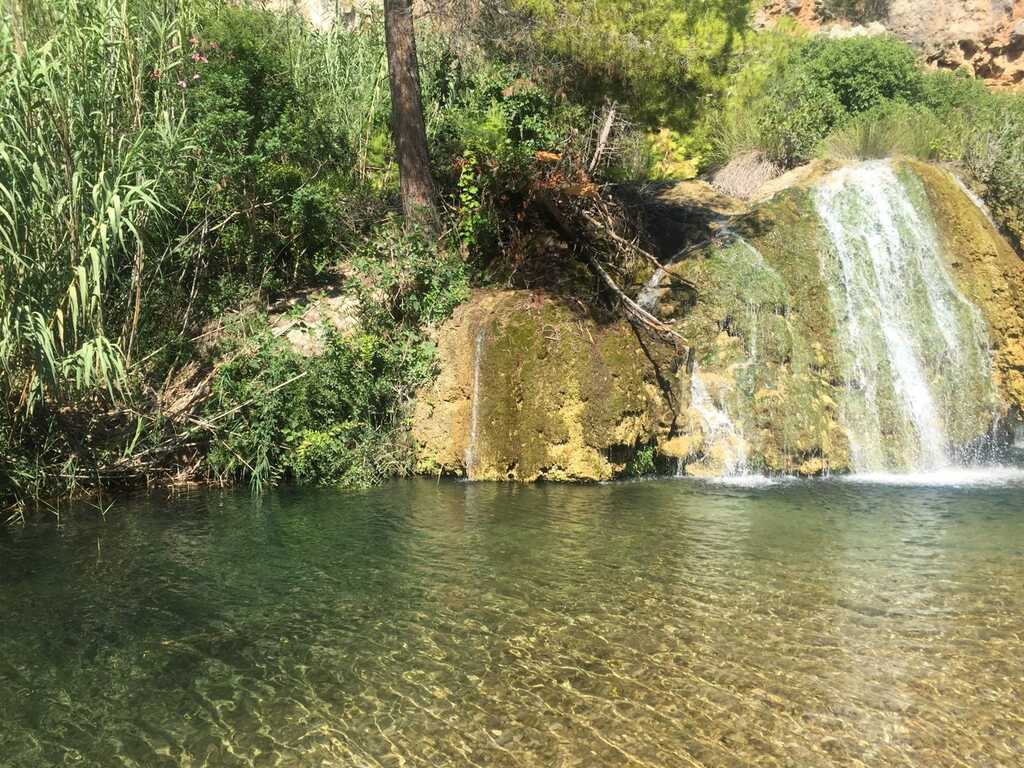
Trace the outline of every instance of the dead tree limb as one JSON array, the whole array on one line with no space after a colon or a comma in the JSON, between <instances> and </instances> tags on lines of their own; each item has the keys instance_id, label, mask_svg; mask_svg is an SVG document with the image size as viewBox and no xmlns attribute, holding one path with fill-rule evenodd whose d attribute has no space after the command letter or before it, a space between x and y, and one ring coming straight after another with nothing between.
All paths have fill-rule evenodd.
<instances>
[{"instance_id":1,"label":"dead tree limb","mask_svg":"<svg viewBox=\"0 0 1024 768\"><path fill-rule=\"evenodd\" d=\"M588 167L588 173L593 174L600 162L606 149L615 121L617 114L617 106L614 102L610 102L607 109L606 118L599 135L597 145L594 154Z\"/></svg>"},{"instance_id":2,"label":"dead tree limb","mask_svg":"<svg viewBox=\"0 0 1024 768\"><path fill-rule=\"evenodd\" d=\"M584 211L583 216L588 223L604 231L607 236L620 245L637 253L651 263L655 268L668 274L668 268L664 265L652 254L641 247L635 241L630 241L620 235L610 226L600 221L590 213ZM677 280L692 290L697 291L696 286L691 282L672 273L672 278Z\"/></svg>"},{"instance_id":3,"label":"dead tree limb","mask_svg":"<svg viewBox=\"0 0 1024 768\"><path fill-rule=\"evenodd\" d=\"M685 349L689 348L684 338L674 330L670 324L660 320L638 304L619 287L593 254L588 252L587 259L591 267L601 278L606 285L621 301L630 319L657 334L665 336L680 344Z\"/></svg>"}]
</instances>

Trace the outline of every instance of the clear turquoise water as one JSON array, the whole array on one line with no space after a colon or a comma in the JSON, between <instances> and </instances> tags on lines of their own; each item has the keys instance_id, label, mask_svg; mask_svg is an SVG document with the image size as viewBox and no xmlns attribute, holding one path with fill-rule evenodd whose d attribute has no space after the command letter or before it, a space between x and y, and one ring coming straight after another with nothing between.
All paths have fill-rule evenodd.
<instances>
[{"instance_id":1,"label":"clear turquoise water","mask_svg":"<svg viewBox=\"0 0 1024 768\"><path fill-rule=\"evenodd\" d=\"M172 499L152 497L119 503L103 519L88 511L0 533L0 766L173 766L1007 766L1024 764L1024 485L1010 477L994 485L930 488L836 481L795 482L757 489L672 480L587 487L522 487L409 481L364 493L282 490L257 500L242 492L204 492Z\"/></svg>"}]
</instances>

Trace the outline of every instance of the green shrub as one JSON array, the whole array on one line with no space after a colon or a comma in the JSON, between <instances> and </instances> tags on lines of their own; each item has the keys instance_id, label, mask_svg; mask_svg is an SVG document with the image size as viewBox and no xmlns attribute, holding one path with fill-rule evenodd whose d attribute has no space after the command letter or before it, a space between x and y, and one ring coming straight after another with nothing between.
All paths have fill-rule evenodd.
<instances>
[{"instance_id":1,"label":"green shrub","mask_svg":"<svg viewBox=\"0 0 1024 768\"><path fill-rule=\"evenodd\" d=\"M757 121L759 147L769 159L790 167L811 158L818 144L846 117L841 103L833 91L826 85L814 79L808 72L798 70L772 87L767 94Z\"/></svg>"},{"instance_id":2,"label":"green shrub","mask_svg":"<svg viewBox=\"0 0 1024 768\"><path fill-rule=\"evenodd\" d=\"M355 178L356 156L347 126L330 122L317 94L300 88L292 69L294 38L302 36L287 17L243 7L215 9L200 20L201 36L192 36L190 59L198 59L198 79L179 79L198 151L180 176L183 218L202 235L201 254L207 275L229 274L249 289L273 294L298 281L311 280L340 259L344 245L355 241L371 222L375 210L370 191ZM196 187L212 190L209 194L192 194Z\"/></svg>"},{"instance_id":3,"label":"green shrub","mask_svg":"<svg viewBox=\"0 0 1024 768\"><path fill-rule=\"evenodd\" d=\"M533 46L544 55L548 69L554 61L561 65L560 80L580 98L599 104L608 96L628 105L635 118L650 126L666 125L685 130L696 117L704 96L718 88L729 57L748 29L752 3L747 0L649 0L640 3L617 0L512 0L510 5L526 12L525 23Z\"/></svg>"},{"instance_id":4,"label":"green shrub","mask_svg":"<svg viewBox=\"0 0 1024 768\"><path fill-rule=\"evenodd\" d=\"M836 140L835 151L874 153L869 145L881 140L879 116L897 105L918 105L929 95L935 98L934 87L918 68L912 48L889 37L859 37L840 39L811 38L806 40L784 32L767 33L768 42L760 46L765 56L754 57L734 76L737 84L727 95L723 115L715 132L717 147L714 154L721 164L742 151L759 150L776 162L790 166L809 160L827 136L850 125L845 137ZM891 133L895 128L891 120L881 133ZM862 121L854 118L864 113L874 114Z\"/></svg>"},{"instance_id":5,"label":"green shrub","mask_svg":"<svg viewBox=\"0 0 1024 768\"><path fill-rule=\"evenodd\" d=\"M627 465L623 475L630 477L647 477L656 474L656 465L655 461L656 453L656 449L654 445L649 445L638 448Z\"/></svg>"},{"instance_id":6,"label":"green shrub","mask_svg":"<svg viewBox=\"0 0 1024 768\"><path fill-rule=\"evenodd\" d=\"M904 43L892 37L853 37L839 40L814 38L802 49L799 62L813 81L832 90L847 113L856 114L868 110L885 101L913 102L919 99L922 87L922 75L918 67L914 50Z\"/></svg>"},{"instance_id":7,"label":"green shrub","mask_svg":"<svg viewBox=\"0 0 1024 768\"><path fill-rule=\"evenodd\" d=\"M219 367L207 413L217 435L208 458L211 475L220 478L246 478L257 487L285 479L317 484L368 485L405 470L409 462L403 441L402 409L411 395L435 373L434 349L422 329L445 319L469 294L464 262L428 240L385 223L352 261L348 289L359 298L360 326L346 337L324 328L322 354L305 358L271 331L264 316L256 315L238 322L219 353L229 361Z\"/></svg>"},{"instance_id":8,"label":"green shrub","mask_svg":"<svg viewBox=\"0 0 1024 768\"><path fill-rule=\"evenodd\" d=\"M251 327L242 329L233 349L225 350L231 361L220 367L213 383L213 397L207 407L209 421L217 427L208 459L211 475L221 479L247 478L256 488L288 478L315 484L368 485L401 469L401 462L395 458L398 426L394 421L396 397L408 385L405 359L389 340L363 332L345 339L324 331L327 350L320 356L305 358L272 334L261 318Z\"/></svg>"},{"instance_id":9,"label":"green shrub","mask_svg":"<svg viewBox=\"0 0 1024 768\"><path fill-rule=\"evenodd\" d=\"M921 77L919 103L941 117L953 115L959 110L972 109L987 102L991 96L983 81L972 77L963 70L952 72L945 70L924 72Z\"/></svg>"}]
</instances>

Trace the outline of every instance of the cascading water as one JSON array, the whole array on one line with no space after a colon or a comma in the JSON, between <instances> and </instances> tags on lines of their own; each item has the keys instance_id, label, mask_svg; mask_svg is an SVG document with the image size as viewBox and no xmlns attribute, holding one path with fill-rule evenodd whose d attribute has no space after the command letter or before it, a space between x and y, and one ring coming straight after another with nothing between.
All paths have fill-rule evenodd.
<instances>
[{"instance_id":1,"label":"cascading water","mask_svg":"<svg viewBox=\"0 0 1024 768\"><path fill-rule=\"evenodd\" d=\"M695 365L691 377L691 406L700 418L704 441L706 458L721 477L741 477L748 474L748 446L738 427L725 409L717 405L708 390L701 372Z\"/></svg>"},{"instance_id":2,"label":"cascading water","mask_svg":"<svg viewBox=\"0 0 1024 768\"><path fill-rule=\"evenodd\" d=\"M944 263L939 238L923 188L915 178L898 176L888 161L866 163L839 171L815 190L815 206L832 245L820 257L842 348L847 388L840 408L850 437L852 466L857 472L930 471L965 463L962 447L979 441L991 425L999 403L992 376L987 328L979 312L956 288Z\"/></svg>"},{"instance_id":3,"label":"cascading water","mask_svg":"<svg viewBox=\"0 0 1024 768\"><path fill-rule=\"evenodd\" d=\"M482 326L477 333L474 349L473 372L473 378L471 396L470 421L469 434L465 451L464 462L467 479L473 479L478 460L479 417L480 405L480 377L482 352L485 335L485 330Z\"/></svg>"}]
</instances>

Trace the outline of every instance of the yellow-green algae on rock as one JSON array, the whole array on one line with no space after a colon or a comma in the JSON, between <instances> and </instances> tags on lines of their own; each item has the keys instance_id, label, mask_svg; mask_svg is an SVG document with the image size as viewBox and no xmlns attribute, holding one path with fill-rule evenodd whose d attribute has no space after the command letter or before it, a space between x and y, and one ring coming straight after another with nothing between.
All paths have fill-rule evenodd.
<instances>
[{"instance_id":1,"label":"yellow-green algae on rock","mask_svg":"<svg viewBox=\"0 0 1024 768\"><path fill-rule=\"evenodd\" d=\"M629 324L621 321L601 325L559 299L528 291L479 291L439 330L438 343L441 371L436 381L418 396L414 411L412 433L417 453L417 471L426 474L469 474L475 479L535 481L539 479L590 481L608 480L622 473L636 450L669 430L673 413L652 362ZM474 404L477 408L476 429L472 428Z\"/></svg>"},{"instance_id":2,"label":"yellow-green algae on rock","mask_svg":"<svg viewBox=\"0 0 1024 768\"><path fill-rule=\"evenodd\" d=\"M821 279L818 252L822 245L822 233L805 188L791 188L780 193L734 224L734 232L724 246L713 246L677 264L670 270L696 285L699 298L692 308L682 311L669 303L667 316L678 318L682 335L694 346L695 358L705 377L719 383L712 395L731 414L750 443L752 469L812 475L848 469L847 440L839 423L833 383L838 379L833 344L835 336L826 287Z\"/></svg>"},{"instance_id":3,"label":"yellow-green algae on rock","mask_svg":"<svg viewBox=\"0 0 1024 768\"><path fill-rule=\"evenodd\" d=\"M726 237L675 264L668 270L697 287L696 296L665 275L654 312L673 322L692 347L691 357L683 358L664 345L643 339L625 322L600 323L564 298L525 291L478 291L437 333L441 375L417 397L412 420L418 470L426 474L469 475L475 479L552 480L606 480L622 475L639 449L655 446L662 470L671 467L697 476L720 473L731 447L709 429L707 419L691 400L696 376L709 406L729 416L742 440L749 470L813 475L851 470L850 440L841 415L845 384L837 321L822 262L829 237L815 210L814 189L823 179L820 171L801 175L796 184L730 218ZM1007 405L1024 409L1024 264L948 170L917 162L894 161L895 172L915 177L907 186L929 210L940 233L943 257L962 293L977 305L989 328L995 382Z\"/></svg>"},{"instance_id":4,"label":"yellow-green algae on rock","mask_svg":"<svg viewBox=\"0 0 1024 768\"><path fill-rule=\"evenodd\" d=\"M1024 261L999 233L990 219L978 205L967 196L949 171L925 163L908 161L905 165L922 180L943 240L945 255L961 290L981 311L989 327L996 383L1008 404L1024 412Z\"/></svg>"}]
</instances>

